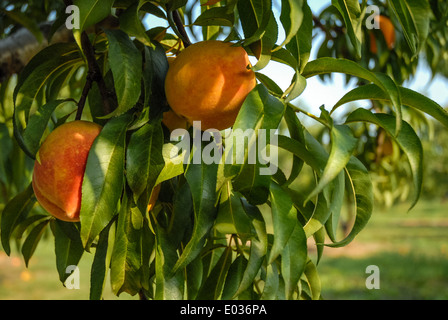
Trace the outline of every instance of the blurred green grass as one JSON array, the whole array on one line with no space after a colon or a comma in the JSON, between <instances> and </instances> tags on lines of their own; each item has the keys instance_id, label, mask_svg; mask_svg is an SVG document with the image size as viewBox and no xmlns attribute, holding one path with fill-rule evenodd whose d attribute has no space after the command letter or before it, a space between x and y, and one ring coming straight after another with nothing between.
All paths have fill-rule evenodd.
<instances>
[{"instance_id":1,"label":"blurred green grass","mask_svg":"<svg viewBox=\"0 0 448 320\"><path fill-rule=\"evenodd\" d=\"M367 226L350 245L342 248L325 248L323 257L318 266L322 287L322 294L324 299L358 300L381 300L408 299L425 300L448 299L448 203L437 201L422 201L408 214L406 205L400 205L388 210L376 210ZM41 299L45 300L56 299L64 300L89 299L90 267L93 260L93 254L85 253L79 265L80 275L80 290L68 289L62 286L58 278L53 250L54 245L50 237L39 244L28 268L25 268L22 257L15 251L10 258L0 251L0 299ZM366 268L370 265L377 265L380 271L380 289L366 289L365 282L367 277ZM104 291L104 299L139 299L124 293L117 298L111 291L108 281Z\"/></svg>"},{"instance_id":2,"label":"blurred green grass","mask_svg":"<svg viewBox=\"0 0 448 320\"><path fill-rule=\"evenodd\" d=\"M373 215L368 225L348 247L336 249L330 248L324 248L324 256L318 266L322 284L322 294L324 299L361 300L444 300L448 298L448 204L441 201L422 201L413 209L409 213L405 205L400 205L387 210L377 210ZM370 265L378 266L380 273L380 289L367 289L365 283L367 277L366 268Z\"/></svg>"}]
</instances>

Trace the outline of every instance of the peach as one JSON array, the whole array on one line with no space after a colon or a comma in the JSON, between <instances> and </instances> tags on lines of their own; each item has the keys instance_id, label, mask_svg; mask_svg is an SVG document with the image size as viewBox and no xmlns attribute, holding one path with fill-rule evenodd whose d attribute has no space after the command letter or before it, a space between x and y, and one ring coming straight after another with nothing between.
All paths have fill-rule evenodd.
<instances>
[{"instance_id":1,"label":"peach","mask_svg":"<svg viewBox=\"0 0 448 320\"><path fill-rule=\"evenodd\" d=\"M79 216L81 205L81 192L83 179L89 152L94 141L102 129L100 125L88 121L76 120L62 125L53 130L46 138L39 149L34 166L32 184L35 195L40 205L53 216L61 220L74 222L79 221Z\"/></svg>"},{"instance_id":2,"label":"peach","mask_svg":"<svg viewBox=\"0 0 448 320\"><path fill-rule=\"evenodd\" d=\"M233 45L232 43L214 40L209 40L196 43L181 51L175 59L170 63L165 82L165 92L168 103L175 113L184 118L191 124L195 121L201 121L202 130L211 129L222 130L232 126L246 97L256 84L255 73L250 68L250 64L247 53L242 47Z\"/></svg>"},{"instance_id":3,"label":"peach","mask_svg":"<svg viewBox=\"0 0 448 320\"><path fill-rule=\"evenodd\" d=\"M168 128L170 132L174 131L176 129L188 129L188 124L186 120L178 115L171 109L163 113L162 123Z\"/></svg>"},{"instance_id":4,"label":"peach","mask_svg":"<svg viewBox=\"0 0 448 320\"><path fill-rule=\"evenodd\" d=\"M390 50L394 47L396 39L395 30L394 26L390 19L389 18L385 16L380 15L375 17L375 20L379 22L381 32L382 32L388 48ZM377 48L376 39L373 33L370 33L370 49L373 54L377 54Z\"/></svg>"}]
</instances>

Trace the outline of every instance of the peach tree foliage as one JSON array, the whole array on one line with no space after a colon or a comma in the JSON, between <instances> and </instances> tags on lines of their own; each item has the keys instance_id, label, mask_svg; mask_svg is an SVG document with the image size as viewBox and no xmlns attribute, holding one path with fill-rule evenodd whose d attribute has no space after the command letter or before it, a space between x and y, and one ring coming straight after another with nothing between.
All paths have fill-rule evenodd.
<instances>
[{"instance_id":1,"label":"peach tree foliage","mask_svg":"<svg viewBox=\"0 0 448 320\"><path fill-rule=\"evenodd\" d=\"M18 75L16 84L11 80L1 83L2 102L8 97L7 88L12 87L13 108L8 118L7 102L2 103L0 179L2 185L1 242L4 252L11 254L13 242L17 244L27 265L44 234L54 238L57 270L62 283L67 279L66 266L77 265L84 255L94 255L90 276L90 299L100 299L108 275L114 294L127 293L149 299L321 299L318 265L327 247L339 247L349 244L369 221L374 205L374 160L366 154L375 153L380 130L390 138L408 167L405 182L411 189L411 207L419 200L423 181L423 150L414 115L426 114L448 127L448 117L443 108L428 98L403 86L404 81L414 76L420 53L425 52L434 73L443 73L444 29L437 24L444 17L446 5L436 1L402 0L377 1L335 0L318 16L312 12L306 0L138 1L90 1L72 1L80 10L80 29L73 29L73 41L52 44L40 50ZM258 84L245 100L233 129L277 129L277 145L283 156L274 175L259 175L266 163L178 163L168 156L178 141L172 141L168 130L161 122L163 112L168 109L164 94L164 80L168 67L167 56L197 41L217 38L242 45L253 58ZM44 137L59 124L81 117L105 126L90 151L82 187L83 196L79 223L62 222L51 217L38 206L30 184L32 164ZM334 106L322 106L319 114L311 114L295 103L311 77L318 76L326 81L334 73L343 73L348 79L356 79L358 86L344 95ZM378 33L378 54L369 53L366 6L374 3L393 20L398 35L394 50L389 50ZM270 61L280 62L295 70L289 86L285 91L261 71ZM23 24L36 34L40 32L36 25L47 16L12 14L20 11L21 1L16 1L15 8L6 14L9 22ZM68 18L63 6L46 1L45 10L57 12L51 34ZM348 103L360 100L371 100L372 108L357 107L346 112L343 118L336 118L333 112ZM339 225L346 209L354 213L353 225L347 234L340 234ZM148 213L147 205L153 189L159 183L162 189L154 209ZM191 156L216 142L211 140L191 145ZM311 117L319 126L318 134L300 122L303 117ZM170 27L145 25L155 17L165 20ZM324 42L313 43L313 34L324 32ZM19 183L10 183L19 170L26 173ZM311 48L319 45L317 59L310 60ZM110 25L99 24L112 15L114 23ZM317 255L310 254L310 246L315 246ZM279 28L284 30L284 38L279 37ZM258 140L256 134L248 144Z\"/></svg>"}]
</instances>

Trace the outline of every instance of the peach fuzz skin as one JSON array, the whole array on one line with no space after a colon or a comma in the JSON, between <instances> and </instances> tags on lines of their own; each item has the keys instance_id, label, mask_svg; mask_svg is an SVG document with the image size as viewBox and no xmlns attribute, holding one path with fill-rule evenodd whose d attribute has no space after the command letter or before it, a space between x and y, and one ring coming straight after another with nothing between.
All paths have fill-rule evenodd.
<instances>
[{"instance_id":1,"label":"peach fuzz skin","mask_svg":"<svg viewBox=\"0 0 448 320\"><path fill-rule=\"evenodd\" d=\"M32 184L35 195L40 205L54 217L64 221L74 222L79 221L79 216L81 204L81 194L82 184L88 156L91 147L95 139L101 131L102 127L94 123L80 120L76 120L62 125L53 130L47 137L40 147L34 166Z\"/></svg>"},{"instance_id":2,"label":"peach fuzz skin","mask_svg":"<svg viewBox=\"0 0 448 320\"><path fill-rule=\"evenodd\" d=\"M165 83L165 91L168 103L174 112L188 120L191 125L193 121L201 121L202 130L211 129L222 130L232 126L236 118L240 108L246 97L256 84L255 73L249 69L250 63L246 51L241 47L235 47L232 43L210 40L196 43L183 50L170 64Z\"/></svg>"}]
</instances>

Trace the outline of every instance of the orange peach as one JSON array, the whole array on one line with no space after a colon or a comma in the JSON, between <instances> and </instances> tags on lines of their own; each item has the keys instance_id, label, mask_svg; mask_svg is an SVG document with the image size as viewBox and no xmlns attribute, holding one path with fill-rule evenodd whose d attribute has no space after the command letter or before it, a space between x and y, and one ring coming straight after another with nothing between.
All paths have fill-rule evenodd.
<instances>
[{"instance_id":1,"label":"orange peach","mask_svg":"<svg viewBox=\"0 0 448 320\"><path fill-rule=\"evenodd\" d=\"M385 16L381 15L375 17L375 20L379 23L381 32L382 32L388 48L390 50L394 47L396 39L395 30L394 26L389 18ZM372 53L376 54L377 52L377 48L376 39L373 33L370 33L370 49Z\"/></svg>"},{"instance_id":2,"label":"orange peach","mask_svg":"<svg viewBox=\"0 0 448 320\"><path fill-rule=\"evenodd\" d=\"M74 222L79 220L79 216L81 205L81 192L83 179L89 152L92 145L102 128L101 126L92 122L78 120L63 124L52 131L46 138L39 149L34 166L32 184L36 198L42 207L55 217L61 220Z\"/></svg>"},{"instance_id":3,"label":"orange peach","mask_svg":"<svg viewBox=\"0 0 448 320\"><path fill-rule=\"evenodd\" d=\"M254 71L250 69L250 63L246 51L241 47L228 42L210 40L196 43L181 51L170 64L165 81L165 92L168 103L175 113L184 118L191 124L195 121L201 121L202 130L211 129L223 130L233 125L242 104L249 93L256 85L256 80Z\"/></svg>"}]
</instances>

